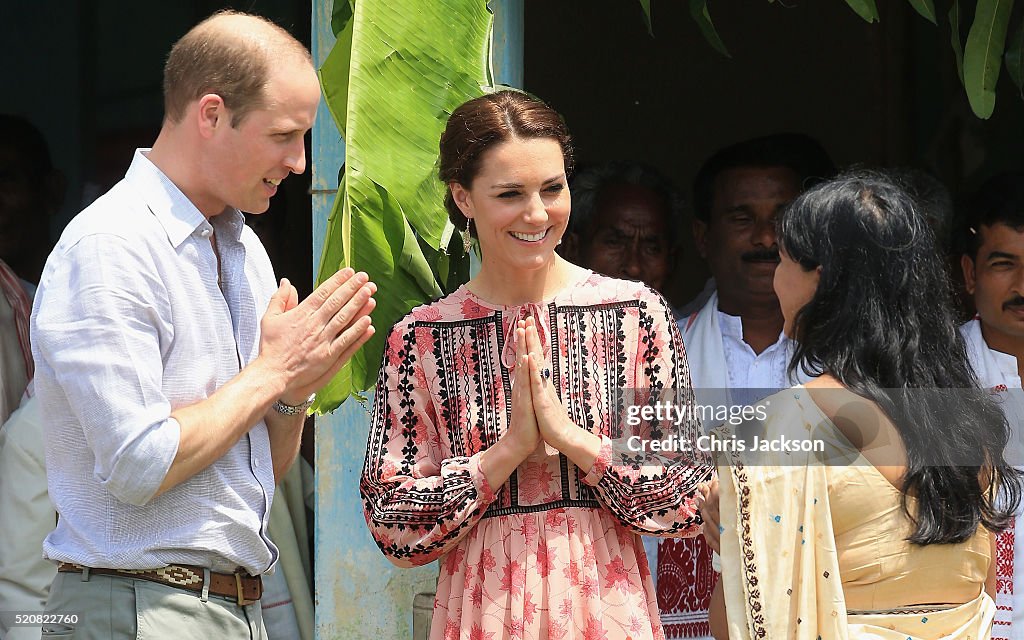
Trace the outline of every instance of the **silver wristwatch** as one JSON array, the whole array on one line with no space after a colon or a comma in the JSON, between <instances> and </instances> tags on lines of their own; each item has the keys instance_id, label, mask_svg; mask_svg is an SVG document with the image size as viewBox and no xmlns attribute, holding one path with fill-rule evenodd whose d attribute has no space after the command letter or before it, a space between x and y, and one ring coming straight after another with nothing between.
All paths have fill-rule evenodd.
<instances>
[{"instance_id":1,"label":"silver wristwatch","mask_svg":"<svg viewBox=\"0 0 1024 640\"><path fill-rule=\"evenodd\" d=\"M275 411L281 414L292 416L305 413L315 400L316 394L312 393L303 403L296 405L291 405L284 403L280 400L275 401L272 407Z\"/></svg>"}]
</instances>

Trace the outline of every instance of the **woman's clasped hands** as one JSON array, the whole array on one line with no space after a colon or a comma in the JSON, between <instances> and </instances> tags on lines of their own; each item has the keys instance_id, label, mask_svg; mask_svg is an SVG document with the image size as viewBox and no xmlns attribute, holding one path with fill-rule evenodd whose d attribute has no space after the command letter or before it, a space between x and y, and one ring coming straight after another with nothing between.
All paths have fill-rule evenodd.
<instances>
[{"instance_id":1,"label":"woman's clasped hands","mask_svg":"<svg viewBox=\"0 0 1024 640\"><path fill-rule=\"evenodd\" d=\"M512 382L511 399L512 404L509 431L502 438L512 444L521 460L533 453L542 442L533 402L533 396L529 376L530 358L526 342L526 322L519 321L515 332L516 364Z\"/></svg>"},{"instance_id":2,"label":"woman's clasped hands","mask_svg":"<svg viewBox=\"0 0 1024 640\"><path fill-rule=\"evenodd\" d=\"M518 321L516 332L516 369L513 375L511 400L512 404L510 429L506 437L515 441L524 459L535 452L542 442L573 459L580 444L579 439L587 436L596 437L580 428L571 420L552 383L550 365L545 359L535 319L533 317Z\"/></svg>"},{"instance_id":3,"label":"woman's clasped hands","mask_svg":"<svg viewBox=\"0 0 1024 640\"><path fill-rule=\"evenodd\" d=\"M519 464L534 455L542 456L562 453L584 472L591 470L601 450L602 440L599 436L576 425L570 418L551 381L550 364L545 360L535 320L530 318L519 322L516 329L516 365L512 380L510 421L508 430L501 436L496 444L483 453L481 467L491 487L497 487L506 480Z\"/></svg>"}]
</instances>

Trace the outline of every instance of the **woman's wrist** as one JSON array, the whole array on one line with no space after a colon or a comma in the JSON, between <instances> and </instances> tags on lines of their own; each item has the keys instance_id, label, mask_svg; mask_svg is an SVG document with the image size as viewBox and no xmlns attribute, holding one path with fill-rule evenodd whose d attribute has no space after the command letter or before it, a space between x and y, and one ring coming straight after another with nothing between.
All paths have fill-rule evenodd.
<instances>
[{"instance_id":1,"label":"woman's wrist","mask_svg":"<svg viewBox=\"0 0 1024 640\"><path fill-rule=\"evenodd\" d=\"M548 437L544 439L548 444L562 452L569 456L569 452L580 447L582 438L589 433L576 425L566 416L560 416L555 424L552 428L548 430Z\"/></svg>"},{"instance_id":2,"label":"woman's wrist","mask_svg":"<svg viewBox=\"0 0 1024 640\"><path fill-rule=\"evenodd\" d=\"M549 433L550 439L545 439L548 444L556 449L567 457L581 469L590 469L601 451L602 441L601 437L574 424L566 417L564 422L559 429L552 429Z\"/></svg>"},{"instance_id":3,"label":"woman's wrist","mask_svg":"<svg viewBox=\"0 0 1024 640\"><path fill-rule=\"evenodd\" d=\"M503 484L525 458L529 456L532 451L524 452L526 445L517 441L510 433L506 433L492 446L482 452L480 460L480 467L491 487L498 487Z\"/></svg>"},{"instance_id":4,"label":"woman's wrist","mask_svg":"<svg viewBox=\"0 0 1024 640\"><path fill-rule=\"evenodd\" d=\"M500 445L507 449L509 454L521 461L530 456L537 447L539 441L527 441L517 436L516 431L509 431L502 436L494 446Z\"/></svg>"}]
</instances>

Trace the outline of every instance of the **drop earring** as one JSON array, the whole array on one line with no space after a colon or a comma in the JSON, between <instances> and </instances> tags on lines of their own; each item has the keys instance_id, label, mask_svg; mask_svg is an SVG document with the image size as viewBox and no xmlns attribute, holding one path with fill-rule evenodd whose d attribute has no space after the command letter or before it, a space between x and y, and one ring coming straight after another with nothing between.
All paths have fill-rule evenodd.
<instances>
[{"instance_id":1,"label":"drop earring","mask_svg":"<svg viewBox=\"0 0 1024 640\"><path fill-rule=\"evenodd\" d=\"M472 241L472 236L470 232L470 228L471 220L467 217L465 228L460 232L461 234L465 256L469 254Z\"/></svg>"}]
</instances>

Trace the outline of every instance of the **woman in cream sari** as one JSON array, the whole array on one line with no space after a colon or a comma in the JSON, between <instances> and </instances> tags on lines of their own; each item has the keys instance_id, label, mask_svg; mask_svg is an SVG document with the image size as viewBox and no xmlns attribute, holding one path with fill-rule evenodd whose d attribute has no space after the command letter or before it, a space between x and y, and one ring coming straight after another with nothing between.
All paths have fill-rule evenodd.
<instances>
[{"instance_id":1,"label":"woman in cream sari","mask_svg":"<svg viewBox=\"0 0 1024 640\"><path fill-rule=\"evenodd\" d=\"M1019 476L1002 458L1009 431L996 403L977 386L956 326L949 284L927 222L902 190L882 176L862 172L845 175L805 192L782 215L778 224L781 259L774 283L786 321L785 331L800 343L790 367L802 367L813 381L768 398L760 424L718 432L725 442L744 442L747 450L719 454L721 536L708 536L713 547L720 544L723 573L712 614L717 638L883 639L990 638L994 612L991 532L1007 527L1021 492ZM713 495L704 510L706 521L717 522Z\"/></svg>"}]
</instances>

